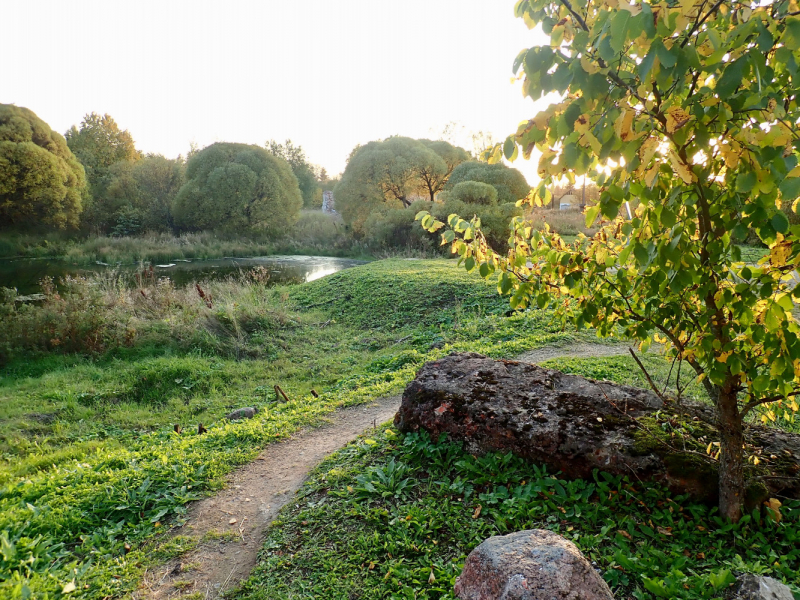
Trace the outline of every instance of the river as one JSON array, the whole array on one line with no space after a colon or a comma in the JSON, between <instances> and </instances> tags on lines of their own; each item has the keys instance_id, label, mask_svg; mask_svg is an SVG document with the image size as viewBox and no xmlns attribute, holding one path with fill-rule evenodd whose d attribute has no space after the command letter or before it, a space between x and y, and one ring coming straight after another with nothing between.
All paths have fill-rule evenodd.
<instances>
[{"instance_id":1,"label":"river","mask_svg":"<svg viewBox=\"0 0 800 600\"><path fill-rule=\"evenodd\" d=\"M269 273L269 284L301 283L315 280L338 271L366 263L360 260L314 256L265 256L261 257L235 258L231 257L208 260L178 260L165 264L153 265L156 276L169 278L178 286L236 275L257 267L264 267ZM67 275L78 276L111 270L133 274L142 268L142 264L108 265L100 263L88 265L79 265L56 259L0 259L0 287L16 288L20 296L40 292L39 281L44 277L51 277L56 280Z\"/></svg>"}]
</instances>

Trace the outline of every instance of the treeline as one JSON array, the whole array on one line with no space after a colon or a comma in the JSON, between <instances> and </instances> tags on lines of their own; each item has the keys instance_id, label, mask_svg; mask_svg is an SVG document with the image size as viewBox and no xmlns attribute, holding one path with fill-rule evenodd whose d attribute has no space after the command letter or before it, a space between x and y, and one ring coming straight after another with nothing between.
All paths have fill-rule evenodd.
<instances>
[{"instance_id":1,"label":"treeline","mask_svg":"<svg viewBox=\"0 0 800 600\"><path fill-rule=\"evenodd\" d=\"M321 207L322 190L333 186L325 171L309 162L302 148L288 140L282 144L270 139L263 147L241 144L217 143L201 150L192 147L187 157L170 159L158 154L144 154L136 148L132 135L119 127L111 116L91 113L62 137L27 108L0 104L0 229L25 230L51 228L121 236L152 232L182 232L207 230L241 232L259 232L276 235L285 231L298 220L300 209Z\"/></svg>"},{"instance_id":2,"label":"treeline","mask_svg":"<svg viewBox=\"0 0 800 600\"><path fill-rule=\"evenodd\" d=\"M120 128L111 116L91 113L62 137L27 108L0 104L0 229L22 231L49 228L112 236L209 231L275 239L296 233L305 240L317 230L322 244L376 251L436 251L440 237L425 232L414 221L416 213L424 209L442 219L455 212L465 217L479 216L492 247L504 249L511 219L521 213L515 202L528 194L531 188L520 172L504 165L480 163L467 151L448 142L396 136L358 146L351 152L341 179L330 179L324 170L310 163L301 147L271 140L263 146L219 142L202 149L192 148L186 157L171 158L139 151L130 132ZM332 190L343 224L319 214L297 225L301 209L321 208L323 190Z\"/></svg>"}]
</instances>

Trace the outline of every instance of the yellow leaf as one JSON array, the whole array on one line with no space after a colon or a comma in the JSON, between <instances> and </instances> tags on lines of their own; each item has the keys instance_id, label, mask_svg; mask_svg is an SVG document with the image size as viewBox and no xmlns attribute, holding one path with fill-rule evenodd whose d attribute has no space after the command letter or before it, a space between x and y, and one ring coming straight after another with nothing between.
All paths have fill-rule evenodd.
<instances>
[{"instance_id":1,"label":"yellow leaf","mask_svg":"<svg viewBox=\"0 0 800 600\"><path fill-rule=\"evenodd\" d=\"M592 74L596 73L600 70L598 66L588 57L585 54L581 57L580 62L581 66L586 73Z\"/></svg>"},{"instance_id":2,"label":"yellow leaf","mask_svg":"<svg viewBox=\"0 0 800 600\"><path fill-rule=\"evenodd\" d=\"M713 443L709 443L706 450L707 454L711 454L712 449L713 445Z\"/></svg>"},{"instance_id":3,"label":"yellow leaf","mask_svg":"<svg viewBox=\"0 0 800 600\"><path fill-rule=\"evenodd\" d=\"M758 457L753 457L753 464L756 465L760 464Z\"/></svg>"},{"instance_id":4,"label":"yellow leaf","mask_svg":"<svg viewBox=\"0 0 800 600\"><path fill-rule=\"evenodd\" d=\"M63 586L62 590L62 594L67 594L77 590L75 580L73 580Z\"/></svg>"},{"instance_id":5,"label":"yellow leaf","mask_svg":"<svg viewBox=\"0 0 800 600\"><path fill-rule=\"evenodd\" d=\"M584 134L589 130L590 124L590 115L586 114L583 114L577 118L574 123L574 130L580 134Z\"/></svg>"},{"instance_id":6,"label":"yellow leaf","mask_svg":"<svg viewBox=\"0 0 800 600\"><path fill-rule=\"evenodd\" d=\"M430 575L428 579L428 583L431 584L435 583L436 579L433 570L431 570Z\"/></svg>"},{"instance_id":7,"label":"yellow leaf","mask_svg":"<svg viewBox=\"0 0 800 600\"><path fill-rule=\"evenodd\" d=\"M786 265L792 249L792 243L785 241L774 245L770 250L769 263L774 268L779 268Z\"/></svg>"},{"instance_id":8,"label":"yellow leaf","mask_svg":"<svg viewBox=\"0 0 800 600\"><path fill-rule=\"evenodd\" d=\"M631 109L623 109L622 114L617 119L614 126L617 137L624 141L631 139L633 133L632 128L633 119L635 115L635 111Z\"/></svg>"},{"instance_id":9,"label":"yellow leaf","mask_svg":"<svg viewBox=\"0 0 800 600\"><path fill-rule=\"evenodd\" d=\"M652 188L657 175L659 170L659 163L656 162L645 174L645 182L648 187Z\"/></svg>"},{"instance_id":10,"label":"yellow leaf","mask_svg":"<svg viewBox=\"0 0 800 600\"><path fill-rule=\"evenodd\" d=\"M779 500L771 497L768 501L764 502L768 512L772 514L773 517L776 522L780 522L782 520L782 516L780 512L780 508L782 504Z\"/></svg>"},{"instance_id":11,"label":"yellow leaf","mask_svg":"<svg viewBox=\"0 0 800 600\"><path fill-rule=\"evenodd\" d=\"M674 172L687 184L695 183L696 177L689 167L683 163L676 153L673 150L669 155L669 160Z\"/></svg>"},{"instance_id":12,"label":"yellow leaf","mask_svg":"<svg viewBox=\"0 0 800 600\"><path fill-rule=\"evenodd\" d=\"M674 106L667 110L667 125L666 123L667 133L671 134L681 128L693 118L689 113L679 106Z\"/></svg>"},{"instance_id":13,"label":"yellow leaf","mask_svg":"<svg viewBox=\"0 0 800 600\"><path fill-rule=\"evenodd\" d=\"M632 16L636 16L640 13L642 9L639 5L630 5L626 3L628 2L624 2L618 7L621 9L626 10L631 13Z\"/></svg>"},{"instance_id":14,"label":"yellow leaf","mask_svg":"<svg viewBox=\"0 0 800 600\"><path fill-rule=\"evenodd\" d=\"M639 154L642 165L648 165L657 151L660 142L655 138L650 137L640 146Z\"/></svg>"},{"instance_id":15,"label":"yellow leaf","mask_svg":"<svg viewBox=\"0 0 800 600\"><path fill-rule=\"evenodd\" d=\"M482 506L480 505L478 505L474 512L472 517L473 519L477 519L481 512L482 508Z\"/></svg>"}]
</instances>

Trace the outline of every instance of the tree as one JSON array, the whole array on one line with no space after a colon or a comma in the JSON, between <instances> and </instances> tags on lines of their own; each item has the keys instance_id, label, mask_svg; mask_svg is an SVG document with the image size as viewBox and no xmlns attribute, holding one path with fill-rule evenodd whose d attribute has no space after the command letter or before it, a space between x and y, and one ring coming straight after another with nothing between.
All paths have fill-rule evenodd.
<instances>
[{"instance_id":1,"label":"tree","mask_svg":"<svg viewBox=\"0 0 800 600\"><path fill-rule=\"evenodd\" d=\"M186 182L177 194L173 209L176 226L189 230L223 229L240 231L244 229L263 231L275 235L283 233L298 220L302 199L296 178L287 162L258 146L232 143L215 143L199 152L189 160L186 172Z\"/></svg>"},{"instance_id":2,"label":"tree","mask_svg":"<svg viewBox=\"0 0 800 600\"><path fill-rule=\"evenodd\" d=\"M67 145L85 168L89 191L89 196L83 218L84 224L100 230L108 231L112 228L119 208L106 194L109 181L109 173L111 166L119 162L139 160L142 155L136 148L131 134L126 130L121 130L113 118L107 114L101 116L93 112L84 116L79 129L73 125L65 134Z\"/></svg>"},{"instance_id":3,"label":"tree","mask_svg":"<svg viewBox=\"0 0 800 600\"><path fill-rule=\"evenodd\" d=\"M459 183L466 181L475 181L491 185L498 191L498 203L514 202L527 196L531 189L522 173L501 163L489 164L484 162L468 161L460 164L454 169L444 189L451 189Z\"/></svg>"},{"instance_id":4,"label":"tree","mask_svg":"<svg viewBox=\"0 0 800 600\"><path fill-rule=\"evenodd\" d=\"M84 169L70 150L64 138L55 132L29 109L0 103L0 223L13 227L27 227L45 224L61 228L77 226L86 186Z\"/></svg>"},{"instance_id":5,"label":"tree","mask_svg":"<svg viewBox=\"0 0 800 600\"><path fill-rule=\"evenodd\" d=\"M69 147L84 167L91 184L94 185L98 178L106 174L107 170L112 164L125 160L138 160L142 155L135 147L134 141L130 133L126 130L120 130L118 125L110 115L106 114L101 116L93 112L84 116L79 130L74 124L65 135Z\"/></svg>"},{"instance_id":6,"label":"tree","mask_svg":"<svg viewBox=\"0 0 800 600\"><path fill-rule=\"evenodd\" d=\"M148 155L137 161L123 161L113 164L109 169L104 195L104 204L111 218L111 227L116 229L122 219L126 223L136 222L140 231L171 231L174 226L171 208L175 198L184 181L185 164L182 158L172 160L159 155ZM126 233L136 233L136 228L126 227Z\"/></svg>"},{"instance_id":7,"label":"tree","mask_svg":"<svg viewBox=\"0 0 800 600\"><path fill-rule=\"evenodd\" d=\"M444 237L463 258L466 269L499 274L499 289L510 294L512 307L552 306L578 326L592 326L605 336L620 333L639 341L642 351L654 341L664 344L668 356L694 371L714 405L720 432L719 449L712 458L719 469L719 511L733 522L740 518L747 477L758 474L757 457L746 457L743 442L744 420L755 412L768 423L799 409L796 396L800 391L800 329L792 314L800 287L791 289L784 279L800 265L800 226L790 226L785 211L796 210L800 191L797 78L800 61L800 18L792 0L759 3L703 0L666 4L590 1L519 0L515 11L531 28L540 24L552 43L522 51L514 62L514 72L522 68L524 92L534 100L555 91L562 99L523 124L504 143L487 152L492 161L529 157L535 147L542 152L538 170L543 179L533 200L541 204L550 200L546 186L559 177L573 178L589 173L601 188L600 204L587 210L587 226L601 215L610 221L594 237L567 244L556 235L528 230L521 218L514 221L513 248L504 256L495 253L483 240L477 223L451 216ZM744 263L738 245L752 229L770 249L769 256L757 264ZM639 201L630 221L619 214L623 202ZM444 226L424 213L418 216L429 229Z\"/></svg>"},{"instance_id":8,"label":"tree","mask_svg":"<svg viewBox=\"0 0 800 600\"><path fill-rule=\"evenodd\" d=\"M320 179L317 174L317 168L308 161L301 146L295 146L291 140L287 139L283 145L273 140L268 141L265 146L270 153L288 162L298 181L303 200L304 208L321 207L321 195L319 191L319 183Z\"/></svg>"},{"instance_id":9,"label":"tree","mask_svg":"<svg viewBox=\"0 0 800 600\"><path fill-rule=\"evenodd\" d=\"M382 141L374 141L356 148L351 154L340 182L334 190L337 208L342 214L345 220L357 230L361 229L370 212L385 205L390 208L406 208L421 195L434 196L446 182L452 169L449 165L456 165L464 151L445 142L434 142L395 136Z\"/></svg>"},{"instance_id":10,"label":"tree","mask_svg":"<svg viewBox=\"0 0 800 600\"><path fill-rule=\"evenodd\" d=\"M429 195L431 203L435 200L436 194L442 190L456 167L470 158L469 154L462 148L453 145L445 141L433 141L425 139L417 140L422 147L421 152L430 151L434 152L441 160L436 160L425 154L419 157L416 164L416 173Z\"/></svg>"}]
</instances>

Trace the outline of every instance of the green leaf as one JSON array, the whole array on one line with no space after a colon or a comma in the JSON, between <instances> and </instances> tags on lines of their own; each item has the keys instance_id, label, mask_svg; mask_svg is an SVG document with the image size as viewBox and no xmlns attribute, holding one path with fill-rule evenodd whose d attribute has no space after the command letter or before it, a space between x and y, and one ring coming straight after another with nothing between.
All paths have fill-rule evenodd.
<instances>
[{"instance_id":1,"label":"green leaf","mask_svg":"<svg viewBox=\"0 0 800 600\"><path fill-rule=\"evenodd\" d=\"M585 224L587 228L591 227L594 223L599 214L600 210L600 205L596 205L586 210L585 220Z\"/></svg>"},{"instance_id":2,"label":"green leaf","mask_svg":"<svg viewBox=\"0 0 800 600\"><path fill-rule=\"evenodd\" d=\"M466 258L464 265L465 265L465 269L469 272L473 270L475 266L475 259L471 256Z\"/></svg>"},{"instance_id":3,"label":"green leaf","mask_svg":"<svg viewBox=\"0 0 800 600\"><path fill-rule=\"evenodd\" d=\"M624 10L618 10L612 17L610 28L610 45L615 53L620 53L625 43L628 31L628 23L631 16L631 12Z\"/></svg>"},{"instance_id":4,"label":"green leaf","mask_svg":"<svg viewBox=\"0 0 800 600\"><path fill-rule=\"evenodd\" d=\"M511 160L516 153L517 149L516 143L514 141L513 136L508 136L505 141L503 147L503 152L506 159Z\"/></svg>"},{"instance_id":5,"label":"green leaf","mask_svg":"<svg viewBox=\"0 0 800 600\"><path fill-rule=\"evenodd\" d=\"M746 57L741 57L728 65L723 72L714 90L721 99L726 99L733 94L736 89L742 82L745 64L746 64Z\"/></svg>"},{"instance_id":6,"label":"green leaf","mask_svg":"<svg viewBox=\"0 0 800 600\"><path fill-rule=\"evenodd\" d=\"M788 231L789 227L789 222L787 217L782 211L778 211L773 217L771 221L773 228L778 232L784 234Z\"/></svg>"},{"instance_id":7,"label":"green leaf","mask_svg":"<svg viewBox=\"0 0 800 600\"><path fill-rule=\"evenodd\" d=\"M781 40L786 47L792 52L800 50L800 19L790 17L786 19L784 34Z\"/></svg>"}]
</instances>

